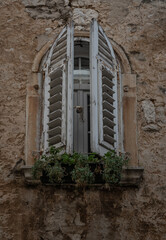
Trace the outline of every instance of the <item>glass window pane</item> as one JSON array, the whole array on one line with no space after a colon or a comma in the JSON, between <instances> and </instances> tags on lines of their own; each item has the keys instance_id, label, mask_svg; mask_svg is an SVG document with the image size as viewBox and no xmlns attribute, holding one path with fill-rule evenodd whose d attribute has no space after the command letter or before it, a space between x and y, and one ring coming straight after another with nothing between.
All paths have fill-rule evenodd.
<instances>
[{"instance_id":1,"label":"glass window pane","mask_svg":"<svg viewBox=\"0 0 166 240\"><path fill-rule=\"evenodd\" d=\"M74 58L74 70L78 70L79 68L79 58Z\"/></svg>"},{"instance_id":2,"label":"glass window pane","mask_svg":"<svg viewBox=\"0 0 166 240\"><path fill-rule=\"evenodd\" d=\"M89 59L87 58L81 58L81 69L89 69Z\"/></svg>"}]
</instances>

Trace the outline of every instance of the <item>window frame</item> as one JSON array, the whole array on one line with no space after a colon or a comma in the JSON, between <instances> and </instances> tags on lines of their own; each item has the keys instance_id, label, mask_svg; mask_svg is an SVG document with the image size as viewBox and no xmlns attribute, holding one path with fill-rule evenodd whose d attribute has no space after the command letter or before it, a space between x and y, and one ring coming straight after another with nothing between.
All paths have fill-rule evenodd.
<instances>
[{"instance_id":1,"label":"window frame","mask_svg":"<svg viewBox=\"0 0 166 240\"><path fill-rule=\"evenodd\" d=\"M90 62L90 127L91 134L90 137L90 146L92 152L96 152L102 155L110 149L114 149L118 152L119 151L118 142L118 120L117 97L117 87L116 66L116 62L114 52L109 41L102 28L98 24L96 20L92 20L91 27L90 36L90 52L89 56ZM47 151L48 147L48 137L49 109L49 100L48 102L49 94L49 83L51 79L50 75L56 71L60 68L66 65L66 76L64 70L62 76L62 86L63 84L62 93L62 112L61 137L61 141L57 144L53 144L56 148L64 146L66 152L71 153L73 152L73 120L73 104L74 82L74 41L82 40L84 38L74 39L74 27L72 22L64 28L61 32L58 37L55 41L49 53L48 58L46 62L45 74L44 111L44 150ZM102 94L103 96L102 77L102 66L113 76L109 80L114 84L113 89L114 92L113 97L114 101L113 105L114 109L113 113L115 126L114 125L113 129L115 133L113 137L116 144L109 142L109 140L104 139L104 132L103 130L104 126L103 121L101 117L103 113ZM65 65L65 59L63 59L52 66L51 61L55 49L59 41L61 41L61 37L63 38L65 31L67 31L67 37L66 35L67 43L67 60ZM111 65L104 58L100 57L99 44L100 34L102 34L102 38L104 39L103 44L107 44L107 48L110 52L108 53L111 60ZM50 64L53 70L49 73ZM89 42L87 38L83 40ZM103 57L105 57L105 55L102 51ZM63 100L67 97L67 101ZM64 113L66 108L67 113Z\"/></svg>"},{"instance_id":2,"label":"window frame","mask_svg":"<svg viewBox=\"0 0 166 240\"><path fill-rule=\"evenodd\" d=\"M36 55L33 62L32 69L31 77L28 82L27 86L26 111L26 128L25 151L25 155L26 165L33 165L34 161L34 155L38 154L42 150L40 147L41 134L40 136L41 128L41 93L43 74L41 68L41 64L43 58L46 54L53 43L53 41L49 41L44 45ZM137 143L137 129L136 112L137 106L136 99L136 75L132 73L131 64L128 59L124 51L117 43L112 40L110 40L115 52L119 56L122 67L122 80L123 102L123 108L124 142L124 150L131 153L131 157L130 166L137 166L139 161L138 162ZM77 37L83 36L85 37L89 37L89 33L85 32L81 32L77 31L74 35ZM127 86L129 91L123 91L123 87ZM132 131L132 135L128 133Z\"/></svg>"}]
</instances>

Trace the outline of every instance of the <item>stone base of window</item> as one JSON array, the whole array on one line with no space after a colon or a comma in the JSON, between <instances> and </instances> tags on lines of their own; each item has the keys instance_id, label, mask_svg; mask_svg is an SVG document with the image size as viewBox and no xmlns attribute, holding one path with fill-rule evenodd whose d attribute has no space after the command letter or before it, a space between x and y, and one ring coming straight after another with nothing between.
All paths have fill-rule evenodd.
<instances>
[{"instance_id":1,"label":"stone base of window","mask_svg":"<svg viewBox=\"0 0 166 240\"><path fill-rule=\"evenodd\" d=\"M141 182L143 179L143 173L144 169L141 167L127 167L122 170L122 174L121 178L120 185L125 186L133 186L138 187Z\"/></svg>"},{"instance_id":2,"label":"stone base of window","mask_svg":"<svg viewBox=\"0 0 166 240\"><path fill-rule=\"evenodd\" d=\"M139 187L140 184L143 179L143 173L144 169L141 167L126 167L128 168L123 168L122 173L121 180L118 186L127 187ZM41 183L40 180L34 180L32 174L32 166L24 166L20 169L22 169L25 179L26 184L31 185L37 185ZM86 186L93 187L98 187L103 189L104 188L108 188L109 184L89 184ZM65 184L61 183L63 184L44 184L47 185L61 186L63 187L76 186L76 184Z\"/></svg>"}]
</instances>

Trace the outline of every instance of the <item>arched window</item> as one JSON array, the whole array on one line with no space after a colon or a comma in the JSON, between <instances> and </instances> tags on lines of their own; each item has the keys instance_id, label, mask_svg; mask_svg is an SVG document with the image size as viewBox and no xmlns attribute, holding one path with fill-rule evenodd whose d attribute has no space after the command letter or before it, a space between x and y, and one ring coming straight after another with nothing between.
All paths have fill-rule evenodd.
<instances>
[{"instance_id":1,"label":"arched window","mask_svg":"<svg viewBox=\"0 0 166 240\"><path fill-rule=\"evenodd\" d=\"M25 156L27 167L33 165L35 155L52 145L59 146L63 146L67 152L77 151L84 152L94 151L102 154L111 148L131 153L130 166L138 166L137 139L137 120L136 116L137 107L136 84L136 74L132 73L131 65L123 49L115 42L111 40L111 44L103 31L96 21L92 21L90 32L76 32L71 24L65 27L53 43L47 42L36 55L32 67L32 74L27 86L26 125L26 133ZM82 78L81 82L84 94L87 93L87 96L82 107L78 101L78 84ZM86 146L82 148L78 140L86 143ZM84 113L79 112L79 106L83 108ZM80 118L82 125L79 125L77 118ZM107 98L104 105L104 101L107 95L109 92L109 99ZM116 60L111 45L112 44L114 50L116 54ZM105 92L108 88L112 90L112 96L111 91ZM86 125L86 131L81 127ZM77 95L76 103L74 95ZM88 68L88 57L89 59L89 71ZM44 107L41 106L44 101ZM75 129L80 127L81 130ZM109 104L105 104L108 100ZM84 141L82 141L83 137L84 133ZM75 122L77 120L77 127ZM81 136L79 131L82 132Z\"/></svg>"},{"instance_id":2,"label":"arched window","mask_svg":"<svg viewBox=\"0 0 166 240\"><path fill-rule=\"evenodd\" d=\"M93 151L102 154L110 149L119 149L118 138L118 111L117 88L117 66L114 52L112 46L103 30L94 19L91 24L90 39L80 37L74 39L74 28L72 24L65 27L55 41L49 53L45 68L44 99L43 144L45 149L53 145L56 147L64 147L67 152L71 152L75 151L85 153Z\"/></svg>"}]
</instances>

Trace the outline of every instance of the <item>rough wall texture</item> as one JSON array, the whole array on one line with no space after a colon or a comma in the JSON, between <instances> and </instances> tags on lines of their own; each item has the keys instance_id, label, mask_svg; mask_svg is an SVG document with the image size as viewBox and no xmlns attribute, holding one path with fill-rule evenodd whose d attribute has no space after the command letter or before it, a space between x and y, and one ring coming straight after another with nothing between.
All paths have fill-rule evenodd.
<instances>
[{"instance_id":1,"label":"rough wall texture","mask_svg":"<svg viewBox=\"0 0 166 240\"><path fill-rule=\"evenodd\" d=\"M166 177L165 173L166 167L165 157L166 153L165 143L166 139L166 90L165 57L166 23L165 14L166 6L165 1L149 0L116 0L54 0L50 1L44 0L8 0L0 2L0 45L1 49L0 70L1 87L0 92L1 118L0 122L1 140L0 179L0 239L29 240L55 239L62 240L98 239L121 240L141 239L150 240L166 240ZM84 21L84 15L85 11L95 15L109 37L119 44L127 54L130 61L133 73L137 73L137 93L138 107L137 111L139 164L144 167L144 180L139 189L113 189L109 191L89 190L82 192L71 190L56 189L51 187L27 187L21 179L16 179L11 171L19 159L24 158L25 138L26 86L32 77L32 65L35 55L48 40L54 39L69 17L79 13Z\"/></svg>"}]
</instances>

